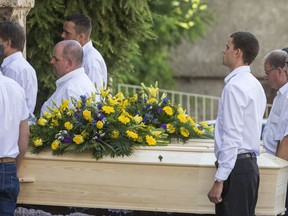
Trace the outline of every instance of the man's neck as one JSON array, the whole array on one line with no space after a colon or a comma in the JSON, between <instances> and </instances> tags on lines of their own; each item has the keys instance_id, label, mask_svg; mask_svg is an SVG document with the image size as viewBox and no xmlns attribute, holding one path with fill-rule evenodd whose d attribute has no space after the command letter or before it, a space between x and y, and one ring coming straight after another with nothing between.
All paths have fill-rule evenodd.
<instances>
[{"instance_id":1,"label":"man's neck","mask_svg":"<svg viewBox=\"0 0 288 216\"><path fill-rule=\"evenodd\" d=\"M80 43L82 47L90 41L90 39L85 40L79 41L79 43Z\"/></svg>"},{"instance_id":2,"label":"man's neck","mask_svg":"<svg viewBox=\"0 0 288 216\"><path fill-rule=\"evenodd\" d=\"M17 52L20 52L18 50L14 49L10 49L6 51L5 56L7 57Z\"/></svg>"}]
</instances>

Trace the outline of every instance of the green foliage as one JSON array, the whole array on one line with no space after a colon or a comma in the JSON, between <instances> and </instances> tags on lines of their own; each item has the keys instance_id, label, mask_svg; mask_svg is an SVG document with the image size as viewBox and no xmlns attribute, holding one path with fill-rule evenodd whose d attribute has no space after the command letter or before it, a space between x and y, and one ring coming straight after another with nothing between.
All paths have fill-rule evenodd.
<instances>
[{"instance_id":1,"label":"green foliage","mask_svg":"<svg viewBox=\"0 0 288 216\"><path fill-rule=\"evenodd\" d=\"M79 0L35 0L35 7L31 9L27 17L27 54L28 60L36 70L39 84L38 98L36 108L36 114L38 113L43 103L52 93L55 89L55 76L49 63L52 56L54 45L61 40L60 36L65 15L66 16L73 13L83 13L89 15L92 20L93 28L91 38L94 44L103 56L107 65L109 77L113 78L113 88L120 82L133 84L137 84L141 81L148 83L153 83L157 80L162 88L170 88L174 85L173 72L169 64L170 59L169 54L170 48L180 43L183 36L193 40L197 36L202 34L204 27L209 17L205 11L205 5L198 0L95 0L91 1Z\"/></svg>"},{"instance_id":2,"label":"green foliage","mask_svg":"<svg viewBox=\"0 0 288 216\"><path fill-rule=\"evenodd\" d=\"M212 19L212 14L206 10L208 6L200 0L152 0L148 2L153 18L153 24L152 29L156 37L151 40L146 40L139 43L141 54L141 56L137 55L131 55L131 60L134 67L134 72L131 76L123 71L117 83L120 82L137 85L140 80L146 83L153 83L158 80L160 88L173 89L174 83L174 77L173 79L174 72L169 64L172 60L169 54L170 49L179 45L184 38L192 42L198 37L203 35L205 28L204 28Z\"/></svg>"}]
</instances>

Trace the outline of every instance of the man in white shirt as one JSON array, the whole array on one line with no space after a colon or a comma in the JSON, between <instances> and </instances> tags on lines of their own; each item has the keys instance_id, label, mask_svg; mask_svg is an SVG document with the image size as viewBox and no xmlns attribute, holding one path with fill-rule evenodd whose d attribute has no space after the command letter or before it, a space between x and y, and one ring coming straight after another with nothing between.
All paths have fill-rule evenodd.
<instances>
[{"instance_id":1,"label":"man in white shirt","mask_svg":"<svg viewBox=\"0 0 288 216\"><path fill-rule=\"evenodd\" d=\"M82 14L72 14L74 15L67 16L63 26L63 31L61 37L65 40L76 40L80 43L83 48L84 57L83 58L83 65L85 72L94 84L96 84L97 89L103 88L107 88L107 70L105 62L102 56L97 49L93 47L90 37L92 29L91 19L87 16Z\"/></svg>"},{"instance_id":2,"label":"man in white shirt","mask_svg":"<svg viewBox=\"0 0 288 216\"><path fill-rule=\"evenodd\" d=\"M56 82L56 91L52 95L43 105L41 109L41 113L42 115L45 111L49 111L48 107L55 108L53 101L55 101L57 105L61 104L62 100L71 100L71 97L74 97L77 101L82 96L90 97L93 91L95 94L96 90L95 87L89 77L85 74L84 69L82 66L83 56L83 51L81 45L77 41L71 40L65 40L57 43L54 49L53 56L50 62L55 72L58 79Z\"/></svg>"},{"instance_id":3,"label":"man in white shirt","mask_svg":"<svg viewBox=\"0 0 288 216\"><path fill-rule=\"evenodd\" d=\"M225 79L225 86L222 92L219 107L215 128L215 141L214 150L217 161L216 165L217 169L214 179L214 183L208 194L209 200L215 204L215 209L216 215L251 216L255 216L255 209L257 201L259 184L259 170L256 157L260 151L260 136L262 124L262 120L266 104L266 97L263 89L260 83L251 73L249 65L254 61L259 51L259 45L258 41L254 35L248 32L235 32L229 37L226 48L223 52L223 65L229 68L230 73Z\"/></svg>"},{"instance_id":4,"label":"man in white shirt","mask_svg":"<svg viewBox=\"0 0 288 216\"><path fill-rule=\"evenodd\" d=\"M18 23L9 21L7 22L0 22L0 42L4 47L4 59L1 65L3 75L13 79L23 88L25 92L26 100L30 115L29 120L33 120L34 115L33 115L36 104L37 97L38 85L36 73L34 69L27 61L23 56L22 52L24 48L25 40L25 34L23 29Z\"/></svg>"},{"instance_id":5,"label":"man in white shirt","mask_svg":"<svg viewBox=\"0 0 288 216\"><path fill-rule=\"evenodd\" d=\"M288 85L287 78L288 66L288 62L287 53L282 50L274 50L267 55L264 59L264 65L265 77L270 87L278 90L276 97L274 98L272 106L263 135L263 139L264 147L267 152L282 158L288 161L288 96ZM286 208L288 207L287 203L288 201L286 197ZM286 216L288 215L288 211L286 211Z\"/></svg>"},{"instance_id":6,"label":"man in white shirt","mask_svg":"<svg viewBox=\"0 0 288 216\"><path fill-rule=\"evenodd\" d=\"M29 141L29 135L30 135L28 123L29 111L26 103L24 90L18 83L11 79L4 76L0 73L0 113L1 111L0 120L1 121L0 128L0 138L1 142L0 153L0 175L1 179L0 198L0 215L13 216L16 206L20 186L17 174L27 149Z\"/></svg>"}]
</instances>

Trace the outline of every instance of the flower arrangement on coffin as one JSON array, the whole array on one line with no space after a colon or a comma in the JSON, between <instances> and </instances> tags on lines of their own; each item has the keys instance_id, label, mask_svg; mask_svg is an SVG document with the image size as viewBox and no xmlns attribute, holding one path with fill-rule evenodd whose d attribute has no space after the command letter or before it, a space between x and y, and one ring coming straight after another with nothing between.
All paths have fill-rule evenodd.
<instances>
[{"instance_id":1,"label":"flower arrangement on coffin","mask_svg":"<svg viewBox=\"0 0 288 216\"><path fill-rule=\"evenodd\" d=\"M64 100L59 104L54 103L54 107L49 107L49 112L44 113L31 128L31 139L32 153L38 153L45 149L51 149L54 155L60 155L68 151L73 152L82 152L90 149L94 158L99 159L105 156L115 157L118 156L128 156L132 154L135 146L144 146L167 145L174 138L185 143L188 139L195 138L205 138L212 137L213 127L210 127L204 122L195 123L193 118L187 115L180 105L171 104L165 93L159 98L157 82L155 86L147 87L142 83L142 89L132 96L125 96L120 92L114 95L110 94L110 90L101 90L101 100L96 103L96 95L92 94L89 98L83 96L78 99Z\"/></svg>"}]
</instances>

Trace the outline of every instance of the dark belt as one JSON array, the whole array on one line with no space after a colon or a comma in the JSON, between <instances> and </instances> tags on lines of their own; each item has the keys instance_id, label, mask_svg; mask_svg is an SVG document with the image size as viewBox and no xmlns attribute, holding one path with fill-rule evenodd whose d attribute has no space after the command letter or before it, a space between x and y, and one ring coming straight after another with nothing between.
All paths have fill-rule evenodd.
<instances>
[{"instance_id":1,"label":"dark belt","mask_svg":"<svg viewBox=\"0 0 288 216\"><path fill-rule=\"evenodd\" d=\"M5 163L14 162L15 164L15 161L16 163L15 158L5 157L4 158L0 158L0 163Z\"/></svg>"},{"instance_id":2,"label":"dark belt","mask_svg":"<svg viewBox=\"0 0 288 216\"><path fill-rule=\"evenodd\" d=\"M250 153L242 153L237 155L237 159L254 158L256 157L256 154L253 152Z\"/></svg>"},{"instance_id":3,"label":"dark belt","mask_svg":"<svg viewBox=\"0 0 288 216\"><path fill-rule=\"evenodd\" d=\"M256 158L256 154L253 152L251 153L242 153L237 155L237 159L253 158ZM218 167L218 161L215 161L215 165L217 169Z\"/></svg>"}]
</instances>

